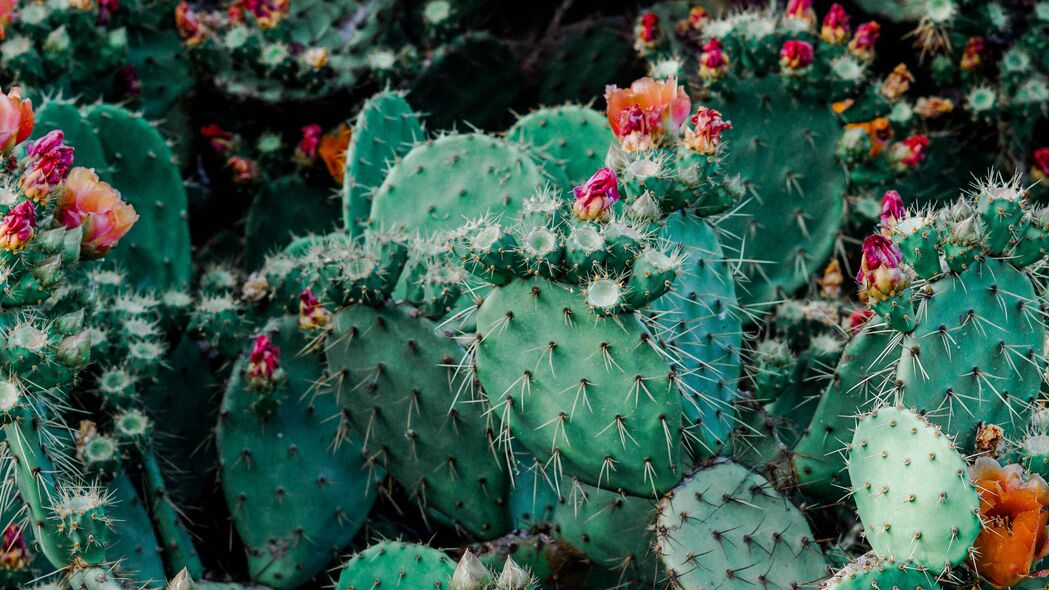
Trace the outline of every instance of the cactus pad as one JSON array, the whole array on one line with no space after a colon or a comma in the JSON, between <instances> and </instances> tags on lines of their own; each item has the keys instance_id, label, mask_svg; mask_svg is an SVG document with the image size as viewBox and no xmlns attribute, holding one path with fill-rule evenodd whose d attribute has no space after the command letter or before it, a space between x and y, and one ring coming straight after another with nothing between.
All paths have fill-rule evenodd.
<instances>
[{"instance_id":1,"label":"cactus pad","mask_svg":"<svg viewBox=\"0 0 1049 590\"><path fill-rule=\"evenodd\" d=\"M539 109L519 119L507 134L509 139L526 144L552 159L561 167L572 186L583 184L594 172L603 166L606 154L613 138L607 119L603 114L584 106L566 105L561 107Z\"/></svg>"}]
</instances>

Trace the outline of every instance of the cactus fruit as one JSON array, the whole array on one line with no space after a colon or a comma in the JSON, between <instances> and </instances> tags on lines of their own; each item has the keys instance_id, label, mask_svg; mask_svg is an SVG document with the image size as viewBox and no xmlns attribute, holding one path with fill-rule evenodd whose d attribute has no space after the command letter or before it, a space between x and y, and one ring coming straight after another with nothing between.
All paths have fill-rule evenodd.
<instances>
[{"instance_id":1,"label":"cactus fruit","mask_svg":"<svg viewBox=\"0 0 1049 590\"><path fill-rule=\"evenodd\" d=\"M928 569L937 574L963 562L981 529L979 496L958 448L942 430L914 412L893 407L883 407L873 411L858 422L847 452L851 491L864 526L865 538L878 557Z\"/></svg>"},{"instance_id":2,"label":"cactus fruit","mask_svg":"<svg viewBox=\"0 0 1049 590\"><path fill-rule=\"evenodd\" d=\"M655 529L656 549L673 587L689 590L715 587L726 581L741 585L796 587L816 582L825 576L826 562L803 515L775 491L765 479L732 462L720 462L701 469L686 478L661 501Z\"/></svg>"},{"instance_id":3,"label":"cactus fruit","mask_svg":"<svg viewBox=\"0 0 1049 590\"><path fill-rule=\"evenodd\" d=\"M294 588L316 576L352 539L378 494L374 487L374 471L361 460L359 442L346 436L345 427L337 418L339 411L331 392L323 391L322 358L318 352L309 350L309 336L300 333L296 316L283 316L267 329L284 353L279 362L287 380L279 385L277 408L266 409L262 402L266 394L252 390L249 364L242 360L235 366L223 400L217 440L222 472L222 483L235 526L248 548L249 570L253 578L274 588Z\"/></svg>"},{"instance_id":4,"label":"cactus fruit","mask_svg":"<svg viewBox=\"0 0 1049 590\"><path fill-rule=\"evenodd\" d=\"M363 551L355 554L342 566L336 586L336 590L363 590L381 586L444 590L450 588L449 584L455 571L455 562L442 552L424 545L411 544L394 541L388 541L374 545Z\"/></svg>"}]
</instances>

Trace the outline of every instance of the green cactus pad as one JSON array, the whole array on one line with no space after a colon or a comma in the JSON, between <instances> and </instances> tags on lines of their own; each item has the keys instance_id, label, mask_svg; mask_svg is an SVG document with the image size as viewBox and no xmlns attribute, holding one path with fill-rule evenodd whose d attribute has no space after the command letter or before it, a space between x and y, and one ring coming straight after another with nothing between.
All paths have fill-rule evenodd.
<instances>
[{"instance_id":1,"label":"green cactus pad","mask_svg":"<svg viewBox=\"0 0 1049 590\"><path fill-rule=\"evenodd\" d=\"M63 130L65 143L74 147L74 166L94 169L103 180L109 180L109 164L102 146L93 128L83 116L75 104L67 102L48 101L36 111L32 138L36 139L54 130Z\"/></svg>"},{"instance_id":2,"label":"green cactus pad","mask_svg":"<svg viewBox=\"0 0 1049 590\"><path fill-rule=\"evenodd\" d=\"M826 562L802 513L777 493L765 479L734 463L722 462L700 470L688 477L661 501L656 528L656 550L668 572L672 587L684 590L697 590L720 587L727 581L733 581L732 587L783 588L804 587L826 577Z\"/></svg>"},{"instance_id":3,"label":"green cactus pad","mask_svg":"<svg viewBox=\"0 0 1049 590\"><path fill-rule=\"evenodd\" d=\"M732 430L734 412L730 402L735 398L736 384L740 375L740 353L743 331L732 269L719 242L717 230L705 220L678 212L668 220L661 233L662 237L681 247L686 256L685 268L676 279L673 291L654 302L651 307L665 332L660 334L660 340L675 348L685 370L681 374L679 387L682 391L684 413L695 426L692 431L699 439L703 453L714 454L723 446Z\"/></svg>"},{"instance_id":4,"label":"green cactus pad","mask_svg":"<svg viewBox=\"0 0 1049 590\"><path fill-rule=\"evenodd\" d=\"M365 453L401 482L416 501L439 519L480 538L494 538L509 529L505 499L510 484L494 441L485 406L473 397L465 373L455 371L463 352L451 339L439 334L436 325L406 306L390 306L380 309L357 305L348 307L336 315L326 351L329 371L338 384L338 401L364 445Z\"/></svg>"},{"instance_id":5,"label":"green cactus pad","mask_svg":"<svg viewBox=\"0 0 1049 590\"><path fill-rule=\"evenodd\" d=\"M397 542L385 542L374 545L366 550L353 555L342 568L335 590L372 590L378 588L395 588L427 590L447 590L455 568L455 562L445 554L435 549L422 545Z\"/></svg>"},{"instance_id":6,"label":"green cactus pad","mask_svg":"<svg viewBox=\"0 0 1049 590\"><path fill-rule=\"evenodd\" d=\"M160 289L188 286L192 275L186 193L170 150L159 132L145 119L119 107L103 104L92 107L86 117L94 128L109 165L109 178L112 185L120 191L123 199L135 207L140 219L108 258L123 266L139 286Z\"/></svg>"},{"instance_id":7,"label":"green cactus pad","mask_svg":"<svg viewBox=\"0 0 1049 590\"><path fill-rule=\"evenodd\" d=\"M655 500L649 497L632 496L618 491L604 490L578 482L572 482L571 489L567 489L561 503L557 505L552 522L556 526L562 540L572 545L601 567L608 569L627 569L651 574L655 567L654 559L652 525L655 519Z\"/></svg>"},{"instance_id":8,"label":"green cactus pad","mask_svg":"<svg viewBox=\"0 0 1049 590\"><path fill-rule=\"evenodd\" d=\"M427 234L458 228L468 219L475 219L489 214L509 221L522 211L524 201L548 183L563 186L564 182L548 178L541 167L521 148L513 143L479 134L447 136L416 146L391 170L373 198L370 220L372 224L382 227L399 227L411 232L417 231Z\"/></svg>"},{"instance_id":9,"label":"green cactus pad","mask_svg":"<svg viewBox=\"0 0 1049 590\"><path fill-rule=\"evenodd\" d=\"M569 182L569 187L583 184L595 172L604 165L605 156L613 139L612 132L604 114L587 107L574 105L539 109L519 119L507 132L509 139L528 145L554 161L560 166Z\"/></svg>"},{"instance_id":10,"label":"green cactus pad","mask_svg":"<svg viewBox=\"0 0 1049 590\"><path fill-rule=\"evenodd\" d=\"M358 232L370 213L373 193L382 183L390 167L411 150L414 145L425 138L425 132L417 115L401 94L389 91L384 91L368 99L361 108L354 123L351 139L346 155L346 165L342 190L343 221L345 229L353 234Z\"/></svg>"},{"instance_id":11,"label":"green cactus pad","mask_svg":"<svg viewBox=\"0 0 1049 590\"><path fill-rule=\"evenodd\" d=\"M110 544L106 552L110 558L121 560L120 569L121 573L132 577L147 588L163 588L167 579L161 554L161 547L157 539L151 519L133 484L127 477L120 476L113 479L107 486L107 490L112 496L112 502L107 508L107 515L112 517L118 524L110 533Z\"/></svg>"},{"instance_id":12,"label":"green cactus pad","mask_svg":"<svg viewBox=\"0 0 1049 590\"><path fill-rule=\"evenodd\" d=\"M735 239L725 241L730 250L743 252L743 269L750 281L739 297L744 304L764 303L781 298L780 292L790 294L806 283L831 252L841 224L843 201L847 184L845 174L835 155L836 144L841 133L840 125L828 104L800 102L789 96L778 76L741 79L735 100L712 103L731 120L733 127L729 135L729 149L723 164L725 169L741 175L747 187L743 205L723 223L723 230Z\"/></svg>"},{"instance_id":13,"label":"green cactus pad","mask_svg":"<svg viewBox=\"0 0 1049 590\"><path fill-rule=\"evenodd\" d=\"M968 467L952 441L937 427L910 411L886 406L873 412L858 422L848 454L848 468L854 491L853 495L865 530L865 537L879 558L905 562L939 572L965 560L981 528L979 513L979 496L969 477Z\"/></svg>"},{"instance_id":14,"label":"green cactus pad","mask_svg":"<svg viewBox=\"0 0 1049 590\"><path fill-rule=\"evenodd\" d=\"M1030 279L1005 261L989 259L958 275L948 274L933 283L931 291L921 303L915 317L919 320L917 328L905 337L896 376L902 389L902 404L926 412L929 419L956 437L955 442L966 452L972 452L978 425L991 422L1003 428L1007 439L1015 438L1026 428L1031 404L1038 393L1044 359L1040 358L1046 338L1045 324L1039 310L1040 300Z\"/></svg>"},{"instance_id":15,"label":"green cactus pad","mask_svg":"<svg viewBox=\"0 0 1049 590\"><path fill-rule=\"evenodd\" d=\"M861 590L882 589L905 590L939 590L940 586L932 573L891 561L881 561L871 554L867 554L850 563L821 584L820 590Z\"/></svg>"},{"instance_id":16,"label":"green cactus pad","mask_svg":"<svg viewBox=\"0 0 1049 590\"><path fill-rule=\"evenodd\" d=\"M682 400L668 377L670 370L641 321L633 316L599 317L590 312L582 295L545 280L517 280L493 290L480 307L476 320L481 339L476 354L476 373L503 424L524 447L548 467L548 477L556 481L566 472L591 485L646 496L669 489L681 478L680 432Z\"/></svg>"},{"instance_id":17,"label":"green cactus pad","mask_svg":"<svg viewBox=\"0 0 1049 590\"><path fill-rule=\"evenodd\" d=\"M277 320L272 338L282 352L280 362L288 380L280 386L285 394L272 417L262 419L254 406L258 394L246 389L242 381L246 364L243 359L236 364L224 396L217 434L223 489L235 526L248 548L249 571L253 579L277 589L294 588L316 576L350 543L379 493L373 489L374 472L362 461L359 444L340 431L339 410L332 395L317 391L316 382L321 379L324 361L318 352L305 352L309 337L299 332L296 316L286 316Z\"/></svg>"},{"instance_id":18,"label":"green cactus pad","mask_svg":"<svg viewBox=\"0 0 1049 590\"><path fill-rule=\"evenodd\" d=\"M835 369L833 380L820 397L812 420L794 448L794 464L800 485L806 493L831 501L840 501L849 483L844 452L851 440L856 416L870 410L876 399L894 385L894 366L899 357L898 337L894 341L893 332L882 323L873 320L847 344Z\"/></svg>"}]
</instances>

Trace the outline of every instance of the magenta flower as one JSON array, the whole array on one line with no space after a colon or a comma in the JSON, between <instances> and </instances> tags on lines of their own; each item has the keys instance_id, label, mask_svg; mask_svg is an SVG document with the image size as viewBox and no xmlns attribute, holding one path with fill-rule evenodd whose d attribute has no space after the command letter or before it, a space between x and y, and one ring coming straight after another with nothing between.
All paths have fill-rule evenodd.
<instances>
[{"instance_id":1,"label":"magenta flower","mask_svg":"<svg viewBox=\"0 0 1049 590\"><path fill-rule=\"evenodd\" d=\"M928 138L924 135L915 135L907 138L893 145L891 149L890 158L892 161L895 169L899 172L903 172L917 168L926 159L929 143Z\"/></svg>"},{"instance_id":2,"label":"magenta flower","mask_svg":"<svg viewBox=\"0 0 1049 590\"><path fill-rule=\"evenodd\" d=\"M856 280L860 285L860 297L865 300L869 298L875 301L881 301L900 294L907 285L900 267L902 260L902 254L900 250L891 239L881 234L875 234L866 238L862 246L861 267L857 274Z\"/></svg>"},{"instance_id":3,"label":"magenta flower","mask_svg":"<svg viewBox=\"0 0 1049 590\"><path fill-rule=\"evenodd\" d=\"M575 187L573 191L576 200L573 206L573 211L580 219L592 221L604 218L611 207L620 199L617 176L614 170L606 167L598 170L584 185Z\"/></svg>"},{"instance_id":4,"label":"magenta flower","mask_svg":"<svg viewBox=\"0 0 1049 590\"><path fill-rule=\"evenodd\" d=\"M719 111L702 106L700 106L695 114L691 118L693 127L685 129L684 144L691 149L700 153L709 155L716 153L717 149L721 142L721 133L732 128L732 123L723 119Z\"/></svg>"},{"instance_id":5,"label":"magenta flower","mask_svg":"<svg viewBox=\"0 0 1049 590\"><path fill-rule=\"evenodd\" d=\"M828 43L837 45L844 43L849 39L849 35L851 31L849 24L849 16L841 4L835 3L830 8L823 21L821 28L821 38Z\"/></svg>"},{"instance_id":6,"label":"magenta flower","mask_svg":"<svg viewBox=\"0 0 1049 590\"><path fill-rule=\"evenodd\" d=\"M884 231L890 230L907 214L901 197L896 190L889 190L884 193L882 203L882 208L880 216L881 226Z\"/></svg>"},{"instance_id":7,"label":"magenta flower","mask_svg":"<svg viewBox=\"0 0 1049 590\"><path fill-rule=\"evenodd\" d=\"M36 208L32 201L23 201L11 209L0 223L0 248L10 252L16 252L24 248L33 237L37 226Z\"/></svg>"},{"instance_id":8,"label":"magenta flower","mask_svg":"<svg viewBox=\"0 0 1049 590\"><path fill-rule=\"evenodd\" d=\"M299 295L299 312L298 323L301 330L306 331L325 328L330 324L331 316L331 312L324 307L314 295L310 289L306 287Z\"/></svg>"},{"instance_id":9,"label":"magenta flower","mask_svg":"<svg viewBox=\"0 0 1049 590\"><path fill-rule=\"evenodd\" d=\"M849 50L851 54L865 61L873 60L874 46L880 34L880 25L875 21L869 21L858 26L852 39L849 43Z\"/></svg>"},{"instance_id":10,"label":"magenta flower","mask_svg":"<svg viewBox=\"0 0 1049 590\"><path fill-rule=\"evenodd\" d=\"M302 137L298 145L298 150L300 155L307 160L312 160L316 155L323 133L323 129L318 124L310 124L301 128Z\"/></svg>"},{"instance_id":11,"label":"magenta flower","mask_svg":"<svg viewBox=\"0 0 1049 590\"><path fill-rule=\"evenodd\" d=\"M813 58L813 48L811 44L807 42L798 40L789 40L784 43L780 53L780 61L782 66L789 70L800 70L805 68L812 64Z\"/></svg>"},{"instance_id":12,"label":"magenta flower","mask_svg":"<svg viewBox=\"0 0 1049 590\"><path fill-rule=\"evenodd\" d=\"M722 44L716 37L712 37L704 47L700 57L700 77L709 80L717 79L726 73L728 68L729 62L723 51Z\"/></svg>"},{"instance_id":13,"label":"magenta flower","mask_svg":"<svg viewBox=\"0 0 1049 590\"><path fill-rule=\"evenodd\" d=\"M812 0L788 0L787 7L785 13L786 18L802 20L811 26L815 24L816 20L816 16L812 6Z\"/></svg>"},{"instance_id":14,"label":"magenta flower","mask_svg":"<svg viewBox=\"0 0 1049 590\"><path fill-rule=\"evenodd\" d=\"M247 370L247 381L249 389L255 391L271 391L278 385L282 377L282 372L280 368L280 349L271 343L269 336L262 334L255 338L252 350L249 357L249 362Z\"/></svg>"},{"instance_id":15,"label":"magenta flower","mask_svg":"<svg viewBox=\"0 0 1049 590\"><path fill-rule=\"evenodd\" d=\"M64 144L64 133L60 130L53 130L37 140L27 143L26 150L25 169L20 180L20 186L24 195L29 199L41 204L46 203L52 190L65 180L73 163L74 148Z\"/></svg>"}]
</instances>

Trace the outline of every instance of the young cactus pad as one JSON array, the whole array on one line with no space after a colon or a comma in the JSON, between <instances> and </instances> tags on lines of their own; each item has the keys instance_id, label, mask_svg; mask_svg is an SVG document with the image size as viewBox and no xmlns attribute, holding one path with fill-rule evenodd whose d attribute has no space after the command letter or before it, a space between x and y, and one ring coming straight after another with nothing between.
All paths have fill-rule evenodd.
<instances>
[{"instance_id":1,"label":"young cactus pad","mask_svg":"<svg viewBox=\"0 0 1049 590\"><path fill-rule=\"evenodd\" d=\"M936 426L908 410L884 406L858 421L848 453L848 467L854 497L864 529L865 538L879 558L905 562L937 572L949 569L965 560L981 528L978 493L970 479L967 465L950 439Z\"/></svg>"},{"instance_id":2,"label":"young cactus pad","mask_svg":"<svg viewBox=\"0 0 1049 590\"><path fill-rule=\"evenodd\" d=\"M673 587L683 590L703 590L717 587L727 581L733 581L733 587L802 588L826 576L826 562L805 518L789 501L779 495L765 479L734 463L722 462L699 470L684 480L661 501L656 528L656 548Z\"/></svg>"},{"instance_id":3,"label":"young cactus pad","mask_svg":"<svg viewBox=\"0 0 1049 590\"><path fill-rule=\"evenodd\" d=\"M356 534L378 493L374 488L374 473L362 460L359 443L340 432L339 409L332 394L316 390L324 367L319 352L305 352L309 337L299 332L296 316L284 316L276 321L271 337L281 350L281 367L288 378L279 387L283 399L271 416L263 417L258 410L259 392L250 390L245 384L245 358L236 363L223 400L217 438L224 491L237 531L247 546L250 573L255 580L277 589L296 588L322 571Z\"/></svg>"}]
</instances>

